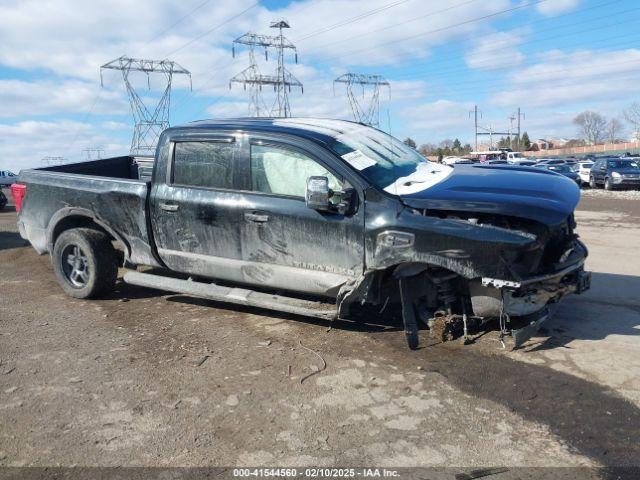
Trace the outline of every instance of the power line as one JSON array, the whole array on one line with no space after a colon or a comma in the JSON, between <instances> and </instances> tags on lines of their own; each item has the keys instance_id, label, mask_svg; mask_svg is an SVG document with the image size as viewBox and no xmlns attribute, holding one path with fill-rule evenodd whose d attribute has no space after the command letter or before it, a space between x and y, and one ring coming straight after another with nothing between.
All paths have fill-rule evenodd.
<instances>
[{"instance_id":1,"label":"power line","mask_svg":"<svg viewBox=\"0 0 640 480\"><path fill-rule=\"evenodd\" d=\"M196 92L204 88L209 86L214 78L216 78L217 72L212 72L202 84L190 92L186 92L182 98L175 104L175 109L182 107L182 106L187 98L193 95L194 91ZM409 21L409 22L417 20L427 16L429 16L444 12L472 3L479 1L480 0L468 0L461 3L444 9L429 13L421 17L418 17ZM231 62L221 67L218 67L218 71L230 66L234 63ZM384 30L391 27L387 27L379 30ZM408 23L407 21L402 23ZM317 48L312 50L317 50ZM397 26L401 24L395 25Z\"/></svg>"},{"instance_id":2,"label":"power line","mask_svg":"<svg viewBox=\"0 0 640 480\"><path fill-rule=\"evenodd\" d=\"M451 93L458 97L462 95L472 95L476 96L492 93L513 93L529 87L526 85L536 80L524 80L512 86L496 85L485 88L479 88L474 85L464 89L458 89ZM595 74L591 73L587 73L582 75L575 75L571 78L561 81L554 80L552 84L539 87L543 89L555 89L577 85L578 83L587 81L590 76L601 75L601 73ZM634 72L629 72L622 75L617 75L615 78L618 83L623 80L633 80L638 78L638 73ZM632 63L630 62L618 62L616 63L604 64L601 66L614 66L623 63ZM582 66L578 66L571 69L574 71L585 68ZM553 73L558 73L572 71L571 70L558 70ZM640 91L640 82L637 86ZM638 60L633 60L636 62L640 63ZM444 93L439 95L446 96Z\"/></svg>"},{"instance_id":3,"label":"power line","mask_svg":"<svg viewBox=\"0 0 640 480\"><path fill-rule=\"evenodd\" d=\"M385 42L349 52L345 54L329 58L323 60L326 61L335 60L352 56L359 53L376 49L385 46L396 44L428 35L444 31L491 18L525 8L543 3L550 0L537 0L535 1L513 7L477 17L461 22L459 22L432 30L431 31L423 32L398 39Z\"/></svg>"},{"instance_id":4,"label":"power line","mask_svg":"<svg viewBox=\"0 0 640 480\"><path fill-rule=\"evenodd\" d=\"M419 78L440 79L449 78L453 75L465 72L472 68L466 65L460 65L452 68L442 69L435 69L434 73L406 73L395 76L395 80L403 79L408 80ZM485 61L474 63L474 68L480 69L483 67L489 67L501 61L508 60L512 57L508 54L503 56L492 57ZM637 37L637 34L624 34L613 37L608 37L607 40L613 40L623 38ZM568 36L571 37L583 32L571 32L570 34L553 37L555 39ZM626 23L636 22L636 19L630 19L625 22L616 22L616 25L622 25ZM574 45L579 45L583 42L579 38L577 44L564 44L565 48ZM535 44L536 40L531 42L522 42L519 46ZM439 63L435 62L428 67L436 66ZM607 42L606 46L614 45ZM501 49L493 49L490 51L496 51ZM608 25L602 28L608 28ZM448 64L453 65L450 61ZM484 53L491 50L481 52Z\"/></svg>"},{"instance_id":5,"label":"power line","mask_svg":"<svg viewBox=\"0 0 640 480\"><path fill-rule=\"evenodd\" d=\"M165 56L165 58L170 56L182 50L188 46L196 42L218 29L226 25L260 4L260 2L256 2L250 6L239 13L232 16L226 19L226 20L197 36L180 47L172 51Z\"/></svg>"},{"instance_id":6,"label":"power line","mask_svg":"<svg viewBox=\"0 0 640 480\"><path fill-rule=\"evenodd\" d=\"M295 40L297 42L303 41L307 39L332 30L355 22L362 19L373 15L378 13L389 9L401 4L406 3L411 0L400 0L366 12L354 17L336 23L326 27L321 28Z\"/></svg>"},{"instance_id":7,"label":"power line","mask_svg":"<svg viewBox=\"0 0 640 480\"><path fill-rule=\"evenodd\" d=\"M383 31L398 27L410 23L435 15L479 1L480 0L467 0L467 1L439 10L430 12L421 16L413 18L409 20L378 29L368 31L362 34L356 35L332 42L307 50L307 54L339 43L342 43Z\"/></svg>"},{"instance_id":8,"label":"power line","mask_svg":"<svg viewBox=\"0 0 640 480\"><path fill-rule=\"evenodd\" d=\"M206 0L201 3L191 10L186 14L181 17L164 30L159 33L144 44L147 45L153 42L172 29L181 23L186 19L202 8L208 4L212 0Z\"/></svg>"},{"instance_id":9,"label":"power line","mask_svg":"<svg viewBox=\"0 0 640 480\"><path fill-rule=\"evenodd\" d=\"M637 22L633 17L625 21L617 21L614 23L586 29L569 32L554 36L545 37L545 41L568 37L573 37L577 34L584 33L590 33L612 27L622 25L626 23ZM438 78L443 77L442 73L455 73L465 71L470 67L463 66L451 69L437 70L437 73L429 75L429 78ZM496 51L502 50L506 44L514 42L508 41L503 41L492 43L493 47L481 52L484 54ZM444 60L442 61L429 62L422 64L417 64L413 66L428 66L431 70L433 66L452 64L452 60ZM408 73L394 77L398 79L422 78L425 74ZM479 62L479 66L490 65L501 59L508 59L511 55L506 55L502 57L495 57L485 62ZM529 41L518 43L517 46L520 47L539 43L539 39L534 39ZM607 18L639 10L640 8L635 8L604 17ZM624 34L620 36L612 37L608 37L607 40L626 37L635 35ZM578 38L578 45L584 41ZM536 34L543 33L545 31L537 31ZM566 44L563 46L572 46Z\"/></svg>"},{"instance_id":10,"label":"power line","mask_svg":"<svg viewBox=\"0 0 640 480\"><path fill-rule=\"evenodd\" d=\"M602 72L584 71L584 65L578 65L571 67L565 67L547 70L543 72L529 72L526 74L526 78L518 79L518 85L525 85L539 81L538 79L544 77L554 75L560 73L572 72L576 70L582 70L583 74L576 76L578 78L602 75ZM477 90L477 85L489 82L495 85L495 78L488 78L483 80L477 80L477 79L451 83L447 82L447 87L463 86L468 85L474 85L473 91ZM624 61L601 64L598 67L625 65L627 64L640 63L640 58ZM505 90L505 86L496 85L497 89ZM638 75L638 72L629 72Z\"/></svg>"}]
</instances>

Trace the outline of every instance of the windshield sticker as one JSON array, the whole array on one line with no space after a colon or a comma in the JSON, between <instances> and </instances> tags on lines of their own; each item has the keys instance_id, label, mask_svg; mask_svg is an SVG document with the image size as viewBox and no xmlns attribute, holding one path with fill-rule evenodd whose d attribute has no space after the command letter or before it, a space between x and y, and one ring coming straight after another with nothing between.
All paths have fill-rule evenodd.
<instances>
[{"instance_id":1,"label":"windshield sticker","mask_svg":"<svg viewBox=\"0 0 640 480\"><path fill-rule=\"evenodd\" d=\"M355 168L360 171L377 164L376 161L363 154L360 150L355 150L351 152L343 155L342 154L342 158L348 163Z\"/></svg>"}]
</instances>

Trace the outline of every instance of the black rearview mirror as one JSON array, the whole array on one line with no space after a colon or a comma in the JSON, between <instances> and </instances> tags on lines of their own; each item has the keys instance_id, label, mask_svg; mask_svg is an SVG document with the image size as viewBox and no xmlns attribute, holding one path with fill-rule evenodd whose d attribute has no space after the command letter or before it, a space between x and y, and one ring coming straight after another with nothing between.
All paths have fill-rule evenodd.
<instances>
[{"instance_id":1,"label":"black rearview mirror","mask_svg":"<svg viewBox=\"0 0 640 480\"><path fill-rule=\"evenodd\" d=\"M328 211L330 208L330 192L328 178L323 176L312 176L307 179L305 194L305 199L307 207L319 211Z\"/></svg>"}]
</instances>

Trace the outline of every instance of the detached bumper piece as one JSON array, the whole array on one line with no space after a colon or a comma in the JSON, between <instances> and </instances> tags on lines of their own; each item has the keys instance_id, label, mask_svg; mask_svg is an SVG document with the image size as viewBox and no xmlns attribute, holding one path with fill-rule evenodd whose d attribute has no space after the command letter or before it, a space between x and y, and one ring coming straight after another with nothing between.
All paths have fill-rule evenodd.
<instances>
[{"instance_id":1,"label":"detached bumper piece","mask_svg":"<svg viewBox=\"0 0 640 480\"><path fill-rule=\"evenodd\" d=\"M510 333L513 340L513 348L515 349L521 346L538 332L542 324L552 316L558 304L556 303L551 303L541 310L535 313L526 316L510 320L514 323L524 325L517 328L511 328ZM575 273L574 279L571 285L563 285L564 292L570 292L580 294L588 290L591 284L591 273L581 270Z\"/></svg>"}]
</instances>

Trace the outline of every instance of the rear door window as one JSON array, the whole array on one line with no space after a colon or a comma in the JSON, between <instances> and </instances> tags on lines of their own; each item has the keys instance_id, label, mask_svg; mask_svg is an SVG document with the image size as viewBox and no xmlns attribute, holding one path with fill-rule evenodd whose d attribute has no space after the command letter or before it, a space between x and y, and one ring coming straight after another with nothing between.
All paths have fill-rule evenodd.
<instances>
[{"instance_id":1,"label":"rear door window","mask_svg":"<svg viewBox=\"0 0 640 480\"><path fill-rule=\"evenodd\" d=\"M197 142L179 142L175 144L172 174L172 183L177 185L219 189L232 189L234 185L234 164L238 146L234 143L224 142Z\"/></svg>"}]
</instances>

